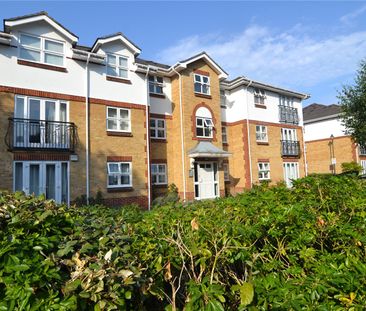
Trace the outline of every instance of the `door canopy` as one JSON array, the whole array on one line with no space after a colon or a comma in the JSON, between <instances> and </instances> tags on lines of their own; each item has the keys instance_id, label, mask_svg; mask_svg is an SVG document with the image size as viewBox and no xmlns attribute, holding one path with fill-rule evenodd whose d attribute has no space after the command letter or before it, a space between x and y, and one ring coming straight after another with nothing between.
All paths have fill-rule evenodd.
<instances>
[{"instance_id":1,"label":"door canopy","mask_svg":"<svg viewBox=\"0 0 366 311\"><path fill-rule=\"evenodd\" d=\"M219 148L215 146L210 142L206 141L199 141L196 146L188 151L188 156L191 158L198 158L202 157L209 158L226 158L228 157L232 154Z\"/></svg>"}]
</instances>

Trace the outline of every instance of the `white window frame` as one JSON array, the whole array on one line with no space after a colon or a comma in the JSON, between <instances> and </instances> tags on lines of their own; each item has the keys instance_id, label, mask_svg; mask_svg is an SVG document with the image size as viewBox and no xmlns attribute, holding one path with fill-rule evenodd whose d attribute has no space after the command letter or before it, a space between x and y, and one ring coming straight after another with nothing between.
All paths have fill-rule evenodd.
<instances>
[{"instance_id":1,"label":"white window frame","mask_svg":"<svg viewBox=\"0 0 366 311\"><path fill-rule=\"evenodd\" d=\"M112 132L118 132L131 133L131 110L129 109L117 107L109 106L107 106L106 111L106 125L107 131ZM108 120L112 120L117 121L117 129L109 129L108 126ZM120 126L120 120L127 121L129 126L127 130L122 130ZM108 114L109 109L116 109L117 111L117 116L115 117L109 117ZM123 110L128 112L128 118L121 118L121 111Z\"/></svg>"},{"instance_id":2,"label":"white window frame","mask_svg":"<svg viewBox=\"0 0 366 311\"><path fill-rule=\"evenodd\" d=\"M220 107L223 108L227 108L226 99L226 94L225 90L221 89L220 92Z\"/></svg>"},{"instance_id":3,"label":"white window frame","mask_svg":"<svg viewBox=\"0 0 366 311\"><path fill-rule=\"evenodd\" d=\"M130 80L129 73L129 57L125 55L116 54L107 52L106 55L106 75L110 77L120 78L121 79ZM116 57L116 61L115 65L110 64L108 61L108 57L110 57L111 56ZM121 66L119 60L121 58L122 58L126 59L127 63L127 67ZM127 73L127 77L123 77L119 75L119 69L125 70ZM116 75L114 75L108 74L108 68L111 68L115 69L116 73Z\"/></svg>"},{"instance_id":4,"label":"white window frame","mask_svg":"<svg viewBox=\"0 0 366 311\"><path fill-rule=\"evenodd\" d=\"M156 176L156 182L152 182L153 185L166 185L168 184L167 175L167 164L165 163L155 163L151 164L151 181L153 178L153 176ZM165 180L165 182L159 182L159 176L164 176ZM164 173L160 173L159 171L159 167L164 167ZM153 167L156 167L156 172L154 172Z\"/></svg>"},{"instance_id":5,"label":"white window frame","mask_svg":"<svg viewBox=\"0 0 366 311\"><path fill-rule=\"evenodd\" d=\"M18 43L19 45L18 55L18 59L36 63L40 63L52 66L63 68L65 68L65 42L60 40L52 39L47 37L39 36L32 34L22 32L19 35ZM22 45L21 40L22 35L23 36L27 36L35 38L40 39L40 47L38 48ZM40 61L33 60L27 59L21 57L21 49L30 50L30 51L39 52L40 54ZM60 52L50 51L45 49L45 43L46 41L55 42L63 45L63 49L62 53ZM58 65L45 62L45 54L60 56L62 57L62 65Z\"/></svg>"},{"instance_id":6,"label":"white window frame","mask_svg":"<svg viewBox=\"0 0 366 311\"><path fill-rule=\"evenodd\" d=\"M366 174L366 160L360 160L360 164L362 168L362 170L361 174Z\"/></svg>"},{"instance_id":7,"label":"white window frame","mask_svg":"<svg viewBox=\"0 0 366 311\"><path fill-rule=\"evenodd\" d=\"M298 141L297 138L297 131L296 129L288 128L281 128L281 139L284 141Z\"/></svg>"},{"instance_id":8,"label":"white window frame","mask_svg":"<svg viewBox=\"0 0 366 311\"><path fill-rule=\"evenodd\" d=\"M210 95L210 77L208 75L204 75L195 73L194 76L194 92L197 94ZM201 85L200 89L202 90L200 91L196 91L195 88L195 84L198 83ZM207 87L207 93L203 92L203 85L206 85ZM207 82L203 82L203 77L206 78L207 78ZM199 81L196 81L196 77L199 77Z\"/></svg>"},{"instance_id":9,"label":"white window frame","mask_svg":"<svg viewBox=\"0 0 366 311\"><path fill-rule=\"evenodd\" d=\"M154 75L149 75L148 77L149 89L149 93L152 94L163 95L164 93L164 82L163 77ZM161 87L161 92L158 92L157 89L159 87ZM150 86L154 87L153 88L153 91L150 91ZM159 83L158 78L161 78L162 80L162 82L160 82ZM153 81L150 80L150 78L153 78Z\"/></svg>"},{"instance_id":10,"label":"white window frame","mask_svg":"<svg viewBox=\"0 0 366 311\"><path fill-rule=\"evenodd\" d=\"M228 140L227 133L228 135L227 130L227 126L222 126L222 143L227 144L228 142Z\"/></svg>"},{"instance_id":11,"label":"white window frame","mask_svg":"<svg viewBox=\"0 0 366 311\"><path fill-rule=\"evenodd\" d=\"M123 162L107 162L107 188L129 188L133 186L132 175L132 162L128 162L127 161ZM118 176L118 184L116 185L109 185L109 176ZM111 172L110 169L110 164L118 164L119 170L119 172ZM121 164L128 164L129 166L129 172L127 173L123 173L120 168L121 168ZM124 176L129 176L129 179L130 183L128 184L121 184L121 177Z\"/></svg>"},{"instance_id":12,"label":"white window frame","mask_svg":"<svg viewBox=\"0 0 366 311\"><path fill-rule=\"evenodd\" d=\"M268 142L268 130L267 126L261 125L256 125L256 141L259 142Z\"/></svg>"},{"instance_id":13,"label":"white window frame","mask_svg":"<svg viewBox=\"0 0 366 311\"><path fill-rule=\"evenodd\" d=\"M214 126L212 120L212 118L198 117L196 117L196 137L203 138L213 138L213 130ZM203 130L203 136L199 136L197 133L197 129L200 128L204 129ZM205 129L208 128L209 128L209 136L206 136L205 133ZM198 119L201 119L202 121L202 125L198 125Z\"/></svg>"},{"instance_id":14,"label":"white window frame","mask_svg":"<svg viewBox=\"0 0 366 311\"><path fill-rule=\"evenodd\" d=\"M283 165L284 176L284 180L288 188L292 187L292 180L298 179L300 175L299 172L299 163L297 162L284 162ZM291 177L287 175L287 168L294 168L295 174L294 178L291 178Z\"/></svg>"},{"instance_id":15,"label":"white window frame","mask_svg":"<svg viewBox=\"0 0 366 311\"><path fill-rule=\"evenodd\" d=\"M225 181L230 181L230 176L229 163L223 163L224 180Z\"/></svg>"},{"instance_id":16,"label":"white window frame","mask_svg":"<svg viewBox=\"0 0 366 311\"><path fill-rule=\"evenodd\" d=\"M162 140L166 139L166 124L165 119L157 118L150 118L150 138L157 139L162 139ZM158 134L158 130L162 130L164 132L164 136L162 137L158 137L157 132ZM164 124L164 126L162 127L158 127L158 121L162 121ZM151 121L154 121L154 126L151 126ZM154 132L154 136L152 135L151 134L152 129Z\"/></svg>"},{"instance_id":17,"label":"white window frame","mask_svg":"<svg viewBox=\"0 0 366 311\"><path fill-rule=\"evenodd\" d=\"M261 181L270 180L270 163L268 162L259 162L257 163L258 169L258 179ZM265 177L265 173L268 173L267 177Z\"/></svg>"},{"instance_id":18,"label":"white window frame","mask_svg":"<svg viewBox=\"0 0 366 311\"><path fill-rule=\"evenodd\" d=\"M266 105L265 101L266 97L266 93L264 89L258 88L254 88L254 103L257 105L265 106Z\"/></svg>"},{"instance_id":19,"label":"white window frame","mask_svg":"<svg viewBox=\"0 0 366 311\"><path fill-rule=\"evenodd\" d=\"M294 105L294 99L293 97L289 97L284 95L280 95L279 98L279 104L282 106L288 107L292 107L293 109Z\"/></svg>"}]
</instances>

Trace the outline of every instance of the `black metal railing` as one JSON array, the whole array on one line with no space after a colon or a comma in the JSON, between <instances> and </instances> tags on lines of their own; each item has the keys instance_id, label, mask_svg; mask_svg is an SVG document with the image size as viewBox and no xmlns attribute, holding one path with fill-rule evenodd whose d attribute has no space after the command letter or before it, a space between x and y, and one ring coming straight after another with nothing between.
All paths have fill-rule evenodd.
<instances>
[{"instance_id":1,"label":"black metal railing","mask_svg":"<svg viewBox=\"0 0 366 311\"><path fill-rule=\"evenodd\" d=\"M365 154L366 156L366 145L359 145L359 154L364 156Z\"/></svg>"},{"instance_id":2,"label":"black metal railing","mask_svg":"<svg viewBox=\"0 0 366 311\"><path fill-rule=\"evenodd\" d=\"M283 105L279 105L279 119L281 123L295 124L299 124L299 121L298 112L297 108L285 106Z\"/></svg>"},{"instance_id":3,"label":"black metal railing","mask_svg":"<svg viewBox=\"0 0 366 311\"><path fill-rule=\"evenodd\" d=\"M69 151L73 152L75 150L76 140L76 127L74 123L43 120L26 119L16 118L9 118L8 130L6 134L5 141L10 150L21 149L47 149Z\"/></svg>"},{"instance_id":4,"label":"black metal railing","mask_svg":"<svg viewBox=\"0 0 366 311\"><path fill-rule=\"evenodd\" d=\"M281 152L282 156L299 156L300 154L300 145L299 141L281 140Z\"/></svg>"}]
</instances>

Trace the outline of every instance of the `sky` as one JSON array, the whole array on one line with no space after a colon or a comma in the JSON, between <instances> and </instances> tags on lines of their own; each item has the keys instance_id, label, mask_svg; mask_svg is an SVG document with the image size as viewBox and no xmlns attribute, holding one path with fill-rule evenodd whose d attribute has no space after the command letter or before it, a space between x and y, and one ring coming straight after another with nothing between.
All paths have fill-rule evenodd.
<instances>
[{"instance_id":1,"label":"sky","mask_svg":"<svg viewBox=\"0 0 366 311\"><path fill-rule=\"evenodd\" d=\"M366 57L366 1L360 1L212 1L161 1L137 2L117 1L50 1L46 2L30 1L0 1L0 20L45 10L54 18L79 37L79 44L91 46L97 37L121 31L142 49L141 58L157 61L170 65L205 50L229 75L229 80L239 76L245 76L251 79L309 94L311 98L305 102L305 106L312 103L332 104L337 102L337 95L343 85L352 84L357 69L361 60Z\"/></svg>"}]
</instances>

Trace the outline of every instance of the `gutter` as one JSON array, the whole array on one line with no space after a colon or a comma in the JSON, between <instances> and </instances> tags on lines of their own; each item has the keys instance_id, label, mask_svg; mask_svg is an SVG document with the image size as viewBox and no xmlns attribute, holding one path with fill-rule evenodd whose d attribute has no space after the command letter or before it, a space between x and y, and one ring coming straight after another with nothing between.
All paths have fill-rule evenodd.
<instances>
[{"instance_id":1,"label":"gutter","mask_svg":"<svg viewBox=\"0 0 366 311\"><path fill-rule=\"evenodd\" d=\"M147 151L147 172L148 198L148 209L150 212L151 208L151 174L150 153L150 145L149 116L150 99L149 92L149 85L148 76L150 68L151 67L147 66L147 70L145 76L147 92L146 91L147 97L146 108L145 112L146 116L145 123L146 121L146 137L147 147L146 145Z\"/></svg>"},{"instance_id":2,"label":"gutter","mask_svg":"<svg viewBox=\"0 0 366 311\"><path fill-rule=\"evenodd\" d=\"M86 138L86 146L85 150L86 160L86 197L87 205L89 205L90 197L90 176L89 155L89 140L90 132L89 134L90 129L89 122L89 91L90 93L89 84L89 65L90 55L89 53L86 61L85 74L85 110Z\"/></svg>"},{"instance_id":3,"label":"gutter","mask_svg":"<svg viewBox=\"0 0 366 311\"><path fill-rule=\"evenodd\" d=\"M251 144L250 133L249 114L249 106L248 93L248 89L252 83L254 81L250 80L249 84L246 87L246 96L247 114L247 122L246 120L247 127L248 145L249 166L250 178L250 188L252 188L253 182L252 166L251 151Z\"/></svg>"}]
</instances>

